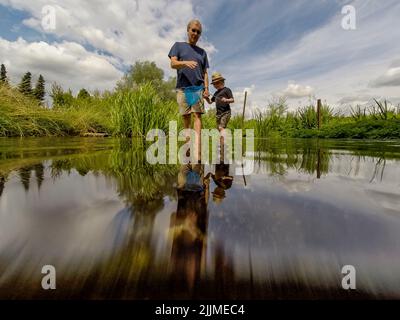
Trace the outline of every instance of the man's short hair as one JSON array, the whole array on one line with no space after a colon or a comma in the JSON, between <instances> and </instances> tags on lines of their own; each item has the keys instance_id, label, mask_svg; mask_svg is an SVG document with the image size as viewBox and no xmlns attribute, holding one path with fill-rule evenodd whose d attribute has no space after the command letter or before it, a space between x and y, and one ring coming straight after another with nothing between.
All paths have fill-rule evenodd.
<instances>
[{"instance_id":1,"label":"man's short hair","mask_svg":"<svg viewBox=\"0 0 400 320\"><path fill-rule=\"evenodd\" d=\"M198 24L200 25L200 29L202 30L202 26L201 22L197 19L194 19L190 20L187 26L187 30L188 32L192 24Z\"/></svg>"}]
</instances>

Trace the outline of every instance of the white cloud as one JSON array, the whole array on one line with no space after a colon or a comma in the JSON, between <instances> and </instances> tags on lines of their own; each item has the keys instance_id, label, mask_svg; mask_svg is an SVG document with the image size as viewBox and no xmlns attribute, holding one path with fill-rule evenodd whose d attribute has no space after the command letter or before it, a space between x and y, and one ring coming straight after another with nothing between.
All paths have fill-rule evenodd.
<instances>
[{"instance_id":1,"label":"white cloud","mask_svg":"<svg viewBox=\"0 0 400 320\"><path fill-rule=\"evenodd\" d=\"M247 92L245 111L245 116L246 118L250 118L255 110L259 109L259 105L258 105L254 102L258 100L253 94L256 90L256 87L253 83L251 86L243 88L239 88L235 90L233 90L233 94L235 101L235 102L232 106L232 113L235 115L242 115L243 113L244 100L245 96L245 92Z\"/></svg>"},{"instance_id":2,"label":"white cloud","mask_svg":"<svg viewBox=\"0 0 400 320\"><path fill-rule=\"evenodd\" d=\"M59 37L75 41L83 44L87 43L100 50L106 51L128 64L130 64L139 59L156 61L158 65L168 70L169 61L167 55L170 48L175 41L181 41L186 38L186 23L195 16L191 2L183 0L162 1L164 0L142 1L123 0L117 1L99 0L93 1L68 0L63 2L55 1L54 7L56 12L56 29L45 31ZM0 0L0 4L5 2L14 7L24 9L33 16L23 22L41 32L46 32L41 28L42 7L49 4L49 0L39 0L27 2L19 0ZM216 50L211 44L204 42L200 44L211 53Z\"/></svg>"},{"instance_id":3,"label":"white cloud","mask_svg":"<svg viewBox=\"0 0 400 320\"><path fill-rule=\"evenodd\" d=\"M389 68L385 71L383 75L374 80L371 84L372 87L379 87L396 86L400 86L400 60L398 60L393 62Z\"/></svg>"},{"instance_id":4,"label":"white cloud","mask_svg":"<svg viewBox=\"0 0 400 320\"><path fill-rule=\"evenodd\" d=\"M80 86L79 81L94 87L112 89L116 83L111 84L120 73L115 68L126 67L138 60L147 60L154 61L166 72L166 76L173 75L177 72L169 68L168 52L175 41L185 41L187 22L195 16L192 3L185 0L177 0L165 1L161 0L145 1L120 0L116 1L101 0L93 1L68 0L64 1L35 0L31 1L13 0L0 0L0 4L24 11L31 15L22 23L44 34L48 34L58 39L58 43L44 45L44 43L31 43L19 41L15 45L24 52L23 57L15 57L6 52L3 59L17 62L18 71L11 69L16 67L15 62L9 72L20 75L28 69L42 71L45 77L55 79L64 86L70 86L76 90ZM43 30L41 24L42 8L47 5L55 7L56 17L56 30ZM54 64L51 68L42 62L46 61L33 55L29 56L25 48L35 48L40 46L45 48L45 59L49 58L49 63ZM210 59L216 50L213 45L205 41L200 41L198 45L207 50ZM69 78L64 75L74 73L69 68L74 69L80 67L79 77ZM75 60L75 65L65 69L63 64L57 65L58 60L71 62ZM85 49L83 46L107 53L107 57ZM68 54L65 58L62 50L66 50L69 45ZM79 47L72 48L75 43ZM111 72L108 76L103 72ZM101 77L95 77L99 72ZM36 50L36 54L43 55ZM51 53L56 56L50 58ZM16 51L12 53L19 55Z\"/></svg>"},{"instance_id":5,"label":"white cloud","mask_svg":"<svg viewBox=\"0 0 400 320\"><path fill-rule=\"evenodd\" d=\"M75 91L80 88L84 87L90 90L99 89L101 90L113 88L116 81L122 77L122 72L117 69L112 63L112 59L106 56L87 51L84 47L77 43L65 41L61 43L32 42L30 43L21 38L13 42L0 38L0 50L6 59L5 63L11 79L14 83L18 83L22 75L28 71L37 76L42 73L48 85L52 82L57 82L62 84L67 88L71 88Z\"/></svg>"},{"instance_id":6,"label":"white cloud","mask_svg":"<svg viewBox=\"0 0 400 320\"><path fill-rule=\"evenodd\" d=\"M304 99L310 92L318 92L318 97L333 105L341 100L345 101L360 94L355 91L366 90L363 94L373 97L398 97L399 65L387 68L388 63L399 57L400 43L392 40L400 37L400 28L399 24L400 4L397 0L378 2L371 0L355 0L347 3L356 7L357 30L346 31L341 28L342 15L340 9L332 19L319 27L299 36L289 38L265 50L255 50L249 53L249 47L258 39L262 40L266 28L274 28L280 22L310 5L308 1L298 1L294 4L288 4L276 11L275 1L250 4L235 20L224 22L224 26L229 32L215 24L212 30L205 25L201 46L207 50L211 61L217 50L212 43L207 42L207 35L218 35L218 66L211 65L229 76L229 82L234 85L233 90L239 93L254 83L254 90L249 94L248 107L249 112L256 107L265 108L269 97L276 92L285 92L289 99ZM26 11L30 16L24 21L25 25L56 38L57 42L47 45L55 48L69 46L69 54L77 61L85 60L86 76L91 85L104 89L106 82L90 77L91 69L98 65L95 59L90 61L88 54L119 69L138 60L153 60L164 70L167 76L175 74L169 67L168 51L173 43L185 39L187 21L199 14L211 21L218 19L226 3L206 2L197 3L187 0L164 0L142 1L125 0L113 1L104 0L90 1L68 0L62 2L55 0L0 0L1 4ZM41 30L42 7L46 5L54 5L57 13L57 28L53 31ZM76 89L83 80L64 77L69 72L54 64L50 75L64 84ZM1 58L7 61L23 60L18 67L19 77L28 69L40 69L32 64L38 60L34 57L31 64L29 60L5 55ZM95 52L91 52L84 47L108 53L108 57ZM57 53L50 63L63 58ZM71 48L75 42L79 47ZM295 81L287 86L290 79ZM17 72L9 69L10 73Z\"/></svg>"},{"instance_id":7,"label":"white cloud","mask_svg":"<svg viewBox=\"0 0 400 320\"><path fill-rule=\"evenodd\" d=\"M313 88L319 97L334 106L336 102L345 96L351 96L355 90L366 89L366 94L373 96L399 96L397 87L385 87L373 88L369 87L370 81L377 78L385 72L388 62L399 56L400 48L400 42L392 40L400 37L400 26L398 18L400 14L400 2L391 0L379 3L375 1L363 0L356 0L349 3L355 6L357 17L357 29L352 31L346 31L341 28L341 20L343 16L339 10L333 18L324 25L307 33L303 37L286 41L266 52L245 58L246 63L242 65L243 57L230 60L230 66L226 67L226 72L233 75L237 69L237 65L241 65L237 83L242 86L250 82L256 84L259 89L266 88L261 96L263 100L268 95L281 91L283 86L291 79L298 83L304 83ZM380 79L386 84L396 84L398 80L398 70L393 68L385 77ZM251 19L257 19L266 12L261 12ZM239 38L247 36L235 33L235 37ZM257 35L262 39L262 34Z\"/></svg>"},{"instance_id":8,"label":"white cloud","mask_svg":"<svg viewBox=\"0 0 400 320\"><path fill-rule=\"evenodd\" d=\"M314 89L310 86L306 85L306 86L292 82L289 82L287 88L280 93L285 97L290 99L299 98L309 97L314 93Z\"/></svg>"},{"instance_id":9,"label":"white cloud","mask_svg":"<svg viewBox=\"0 0 400 320\"><path fill-rule=\"evenodd\" d=\"M359 95L346 96L337 101L339 102L338 103L342 105L345 104L352 104L356 103L359 104L363 104L373 101L373 97L369 95L365 95L361 94Z\"/></svg>"}]
</instances>

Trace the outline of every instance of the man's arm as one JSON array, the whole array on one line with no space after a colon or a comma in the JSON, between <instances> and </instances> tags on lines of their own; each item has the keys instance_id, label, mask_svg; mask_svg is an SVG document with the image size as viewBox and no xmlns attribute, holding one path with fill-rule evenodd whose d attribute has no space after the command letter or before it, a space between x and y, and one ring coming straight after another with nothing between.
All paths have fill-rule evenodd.
<instances>
[{"instance_id":1,"label":"man's arm","mask_svg":"<svg viewBox=\"0 0 400 320\"><path fill-rule=\"evenodd\" d=\"M197 62L195 61L179 61L177 57L176 56L172 56L170 65L172 69L179 69L186 68L195 69L197 66Z\"/></svg>"},{"instance_id":2,"label":"man's arm","mask_svg":"<svg viewBox=\"0 0 400 320\"><path fill-rule=\"evenodd\" d=\"M203 95L205 97L209 97L209 91L208 74L207 70L206 68L204 75L204 85L205 89Z\"/></svg>"}]
</instances>

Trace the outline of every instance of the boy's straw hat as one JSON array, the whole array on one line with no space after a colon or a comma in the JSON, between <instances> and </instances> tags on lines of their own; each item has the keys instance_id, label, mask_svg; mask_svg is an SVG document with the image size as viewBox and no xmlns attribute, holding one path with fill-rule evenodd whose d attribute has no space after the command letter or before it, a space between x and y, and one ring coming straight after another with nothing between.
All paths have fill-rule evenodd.
<instances>
[{"instance_id":1,"label":"boy's straw hat","mask_svg":"<svg viewBox=\"0 0 400 320\"><path fill-rule=\"evenodd\" d=\"M212 75L212 79L211 84L214 84L216 82L225 80L225 78L218 72L214 72Z\"/></svg>"}]
</instances>

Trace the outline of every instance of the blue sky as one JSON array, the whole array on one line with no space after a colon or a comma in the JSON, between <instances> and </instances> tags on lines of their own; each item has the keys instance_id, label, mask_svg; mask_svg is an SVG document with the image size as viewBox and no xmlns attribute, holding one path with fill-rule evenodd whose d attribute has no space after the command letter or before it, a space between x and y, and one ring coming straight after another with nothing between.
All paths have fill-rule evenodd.
<instances>
[{"instance_id":1,"label":"blue sky","mask_svg":"<svg viewBox=\"0 0 400 320\"><path fill-rule=\"evenodd\" d=\"M104 0L88 1L68 0L64 1L34 0L28 2L21 0L0 0L0 62L5 63L13 82L17 83L24 72L28 70L37 76L41 72L50 84L55 81L76 91L83 87L92 90L112 89L125 70L137 60L152 60L162 67L167 77L173 75L174 71L170 69L167 54L174 41L185 41L187 21L196 17L202 21L204 31L199 45L207 50L210 60L210 72L219 71L227 78L227 85L234 90L239 110L245 89L249 92L249 114L255 110L265 108L269 100L282 96L286 97L291 109L320 97L333 106L345 108L352 104L367 104L374 98L388 98L395 104L400 103L399 87L400 83L400 2L396 0L377 1L367 0L344 1L338 0L305 0L287 1L271 0L255 1L221 0L217 1L157 0L152 1L132 0L108 1ZM342 25L342 7L349 4L355 8L356 30L343 30ZM41 24L43 17L42 8L47 5L53 6L56 16L56 29L44 30Z\"/></svg>"}]
</instances>

